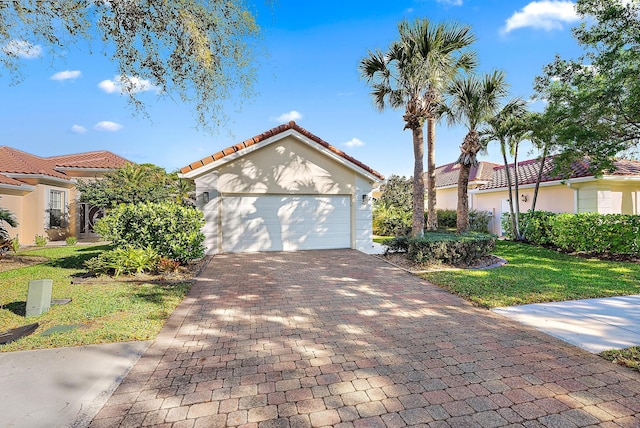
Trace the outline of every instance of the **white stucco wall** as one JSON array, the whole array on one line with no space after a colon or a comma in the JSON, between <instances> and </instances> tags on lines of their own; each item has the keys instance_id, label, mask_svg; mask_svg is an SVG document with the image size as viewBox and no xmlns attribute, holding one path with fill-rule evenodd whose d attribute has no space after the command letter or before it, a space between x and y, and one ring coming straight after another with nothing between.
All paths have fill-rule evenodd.
<instances>
[{"instance_id":1,"label":"white stucco wall","mask_svg":"<svg viewBox=\"0 0 640 428\"><path fill-rule=\"evenodd\" d=\"M206 224L203 230L206 237L207 254L215 254L222 251L222 211L221 198L242 197L256 197L267 195L280 195L284 197L296 195L313 196L327 195L338 196L347 196L351 202L350 217L344 220L349 222L351 248L366 249L372 246L372 209L371 196L373 181L370 177L360 173L340 159L336 159L322 148L318 149L311 143L292 135L288 135L257 148L251 147L213 163L207 172L194 176L198 206L204 212ZM208 203L202 198L208 193Z\"/></svg>"}]
</instances>

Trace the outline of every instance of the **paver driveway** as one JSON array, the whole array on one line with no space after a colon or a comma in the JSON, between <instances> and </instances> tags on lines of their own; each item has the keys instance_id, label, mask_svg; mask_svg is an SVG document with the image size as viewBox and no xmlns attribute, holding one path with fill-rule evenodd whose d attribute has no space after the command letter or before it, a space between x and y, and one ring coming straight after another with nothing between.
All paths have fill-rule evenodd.
<instances>
[{"instance_id":1,"label":"paver driveway","mask_svg":"<svg viewBox=\"0 0 640 428\"><path fill-rule=\"evenodd\" d=\"M372 257L352 250L220 255L213 258L181 305L174 312L157 339L93 420L92 426L254 427L367 426L497 427L502 426L550 427L601 426L640 427L640 374L605 361L596 356L486 310L473 307L461 299Z\"/></svg>"}]
</instances>

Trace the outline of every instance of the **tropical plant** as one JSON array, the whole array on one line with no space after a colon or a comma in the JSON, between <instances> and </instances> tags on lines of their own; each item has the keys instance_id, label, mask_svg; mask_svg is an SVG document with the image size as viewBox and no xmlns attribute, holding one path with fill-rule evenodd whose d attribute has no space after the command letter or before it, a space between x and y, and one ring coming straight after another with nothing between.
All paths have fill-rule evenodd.
<instances>
[{"instance_id":1,"label":"tropical plant","mask_svg":"<svg viewBox=\"0 0 640 428\"><path fill-rule=\"evenodd\" d=\"M529 133L523 121L527 113L526 102L520 98L516 98L504 105L499 112L487 120L486 124L480 131L482 144L485 148L491 140L499 143L506 175L510 213L509 220L509 228L513 236L518 240L522 239L519 226L520 211L518 198L513 196L519 194L518 190L519 184L518 157L520 144L524 139L529 137ZM514 167L510 169L508 155L512 156Z\"/></svg>"},{"instance_id":2,"label":"tropical plant","mask_svg":"<svg viewBox=\"0 0 640 428\"><path fill-rule=\"evenodd\" d=\"M163 168L152 164L141 164L129 163L124 166L106 174L102 179L89 181L78 180L77 187L81 194L81 201L102 208L110 209L122 204L134 204L146 202L156 203L161 202L177 201L186 205L194 205L190 198L193 184L177 177L175 173L167 174Z\"/></svg>"},{"instance_id":3,"label":"tropical plant","mask_svg":"<svg viewBox=\"0 0 640 428\"><path fill-rule=\"evenodd\" d=\"M435 206L435 134L436 112L444 89L450 80L461 71L470 71L476 64L475 54L467 49L476 39L469 26L455 23L444 23L434 24L427 19L418 19L412 23L401 21L398 26L400 39L392 42L387 51L369 51L367 56L360 61L359 66L360 75L372 86L372 95L375 107L381 111L387 107L404 109L405 128L412 130L414 157L412 235L417 236L424 234L424 168L423 164L424 150L423 126L426 120L428 127L428 213L427 230L437 229L437 216Z\"/></svg>"},{"instance_id":4,"label":"tropical plant","mask_svg":"<svg viewBox=\"0 0 640 428\"><path fill-rule=\"evenodd\" d=\"M446 90L447 102L442 105L440 111L450 125L462 123L468 131L460 148L461 153L456 162L461 165L458 180L457 225L456 228L458 233L466 232L469 228L468 182L471 166L477 166L477 154L483 148L482 141L478 132L479 127L485 123L499 111L501 99L508 95L508 85L503 72L495 71L480 78L473 75L464 78L455 78Z\"/></svg>"},{"instance_id":5,"label":"tropical plant","mask_svg":"<svg viewBox=\"0 0 640 428\"><path fill-rule=\"evenodd\" d=\"M4 208L0 208L0 242L3 241L9 240L9 234L8 230L5 225L5 223L12 227L17 227L18 223L14 216L12 212Z\"/></svg>"}]
</instances>

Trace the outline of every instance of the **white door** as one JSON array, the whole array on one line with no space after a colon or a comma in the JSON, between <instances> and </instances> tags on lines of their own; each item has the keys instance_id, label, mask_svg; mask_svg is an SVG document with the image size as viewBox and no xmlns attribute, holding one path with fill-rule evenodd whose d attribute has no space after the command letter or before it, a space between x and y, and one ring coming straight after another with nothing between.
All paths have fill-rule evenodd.
<instances>
[{"instance_id":1,"label":"white door","mask_svg":"<svg viewBox=\"0 0 640 428\"><path fill-rule=\"evenodd\" d=\"M221 209L222 235L222 251L227 252L286 251L320 249L349 248L351 241L351 215L350 196L302 196L280 195L263 195L259 196L223 196Z\"/></svg>"}]
</instances>

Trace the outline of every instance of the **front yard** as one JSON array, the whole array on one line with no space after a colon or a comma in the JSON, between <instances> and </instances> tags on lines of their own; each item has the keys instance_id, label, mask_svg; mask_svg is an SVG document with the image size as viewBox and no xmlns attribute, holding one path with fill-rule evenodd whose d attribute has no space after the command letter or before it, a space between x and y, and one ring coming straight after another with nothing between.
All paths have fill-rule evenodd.
<instances>
[{"instance_id":1,"label":"front yard","mask_svg":"<svg viewBox=\"0 0 640 428\"><path fill-rule=\"evenodd\" d=\"M640 263L603 261L593 258L584 258L560 253L544 248L507 241L497 241L493 254L508 260L508 264L498 269L478 270L447 270L420 274L421 277L462 297L481 307L490 308L535 303L640 294Z\"/></svg>"},{"instance_id":2,"label":"front yard","mask_svg":"<svg viewBox=\"0 0 640 428\"><path fill-rule=\"evenodd\" d=\"M138 281L114 281L108 278L98 282L89 281L71 284L86 271L82 262L111 247L105 246L71 246L39 249L17 253L26 256L47 258L44 263L0 272L0 332L31 323L40 323L36 332L6 345L0 345L0 352L125 341L154 339L169 316L190 289L190 283L167 284ZM73 299L69 304L52 306L50 310L39 316L25 318L26 299L29 279L53 279L52 299ZM41 335L48 329L61 326L63 331L71 326L76 328L49 335ZM8 260L0 260L1 265Z\"/></svg>"}]
</instances>

